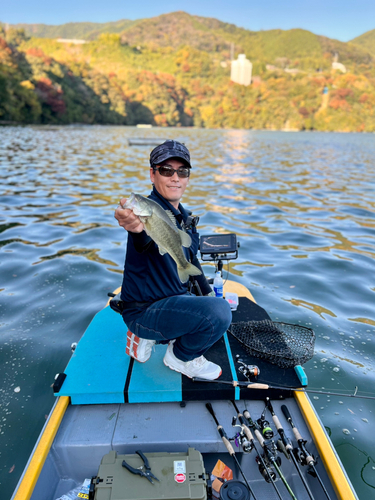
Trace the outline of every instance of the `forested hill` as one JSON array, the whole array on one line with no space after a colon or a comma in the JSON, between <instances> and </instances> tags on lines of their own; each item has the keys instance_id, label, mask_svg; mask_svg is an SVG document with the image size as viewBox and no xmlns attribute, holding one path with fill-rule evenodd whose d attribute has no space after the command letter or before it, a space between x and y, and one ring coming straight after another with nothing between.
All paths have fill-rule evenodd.
<instances>
[{"instance_id":1,"label":"forested hill","mask_svg":"<svg viewBox=\"0 0 375 500\"><path fill-rule=\"evenodd\" d=\"M357 37L350 42L355 45L356 45L362 49L367 51L373 55L375 58L375 29L370 31L369 31L358 37Z\"/></svg>"},{"instance_id":2,"label":"forested hill","mask_svg":"<svg viewBox=\"0 0 375 500\"><path fill-rule=\"evenodd\" d=\"M0 31L0 120L27 123L108 123L125 124L148 123L164 126L189 126L282 129L298 129L375 131L375 55L357 39L351 43L340 42L300 29L253 32L212 18L192 16L182 11L147 19L100 24L90 23L71 23L59 26L31 25L11 27ZM253 64L253 82L248 88L230 82L231 53L235 57L244 52ZM85 40L86 43L61 43L58 38Z\"/></svg>"},{"instance_id":3,"label":"forested hill","mask_svg":"<svg viewBox=\"0 0 375 500\"><path fill-rule=\"evenodd\" d=\"M119 20L119 21L104 23L80 22L72 22L59 25L33 24L21 24L11 25L11 28L16 29L23 29L28 36L39 38L55 38L78 39L91 40L96 39L101 33L120 33L137 22L136 21L126 20Z\"/></svg>"},{"instance_id":4,"label":"forested hill","mask_svg":"<svg viewBox=\"0 0 375 500\"><path fill-rule=\"evenodd\" d=\"M14 29L24 29L26 35L36 38L96 40L103 33L112 33L121 34L121 42L134 46L145 45L160 47L178 47L188 45L204 51L213 52L221 52L227 50L233 42L237 52L246 52L251 59L262 59L272 62L276 57L298 58L321 58L327 52L340 52L340 61L344 63L355 62L368 62L370 58L368 49L362 41L360 37L356 39L356 44L345 43L314 34L308 31L300 29L288 30L272 30L256 32L243 29L231 24L222 22L216 19L193 16L183 12L176 12L152 18L134 21L126 20L104 23L68 23L60 25L28 24L19 24L10 27ZM375 44L375 29L371 37Z\"/></svg>"}]
</instances>

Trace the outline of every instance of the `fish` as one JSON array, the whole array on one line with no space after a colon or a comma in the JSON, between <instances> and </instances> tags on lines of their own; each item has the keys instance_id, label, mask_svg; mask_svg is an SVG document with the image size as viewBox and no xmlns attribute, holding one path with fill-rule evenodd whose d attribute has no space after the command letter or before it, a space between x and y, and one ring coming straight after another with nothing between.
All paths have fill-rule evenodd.
<instances>
[{"instance_id":1,"label":"fish","mask_svg":"<svg viewBox=\"0 0 375 500\"><path fill-rule=\"evenodd\" d=\"M197 276L202 274L201 270L189 262L185 256L182 247L190 248L192 242L189 234L179 229L174 214L169 210L165 210L156 202L139 194L131 193L131 195L122 208L127 208L132 210L134 214L138 216L143 224L146 233L157 245L161 255L168 254L176 262L178 275L182 283L188 282L190 276Z\"/></svg>"}]
</instances>

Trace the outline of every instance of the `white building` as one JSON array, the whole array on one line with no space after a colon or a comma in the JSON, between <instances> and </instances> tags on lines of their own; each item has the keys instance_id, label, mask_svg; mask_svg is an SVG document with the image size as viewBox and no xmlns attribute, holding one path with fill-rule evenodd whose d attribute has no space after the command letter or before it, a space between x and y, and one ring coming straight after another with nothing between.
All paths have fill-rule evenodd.
<instances>
[{"instance_id":1,"label":"white building","mask_svg":"<svg viewBox=\"0 0 375 500\"><path fill-rule=\"evenodd\" d=\"M79 45L82 44L86 44L87 42L86 40L76 39L68 39L58 38L56 41L60 43L73 44Z\"/></svg>"},{"instance_id":2,"label":"white building","mask_svg":"<svg viewBox=\"0 0 375 500\"><path fill-rule=\"evenodd\" d=\"M231 61L231 80L236 83L247 86L250 85L252 76L252 63L247 59L245 54L239 54L237 60Z\"/></svg>"},{"instance_id":3,"label":"white building","mask_svg":"<svg viewBox=\"0 0 375 500\"><path fill-rule=\"evenodd\" d=\"M342 63L336 62L332 62L332 69L341 71L342 73L346 73L346 67Z\"/></svg>"}]
</instances>

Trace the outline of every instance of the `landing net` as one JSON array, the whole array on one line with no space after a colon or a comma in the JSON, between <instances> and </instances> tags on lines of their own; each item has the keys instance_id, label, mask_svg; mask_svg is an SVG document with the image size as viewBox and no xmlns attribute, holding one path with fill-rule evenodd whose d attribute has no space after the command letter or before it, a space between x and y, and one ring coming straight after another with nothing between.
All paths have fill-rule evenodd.
<instances>
[{"instance_id":1,"label":"landing net","mask_svg":"<svg viewBox=\"0 0 375 500\"><path fill-rule=\"evenodd\" d=\"M290 368L298 365L302 365L312 358L314 354L315 334L313 330L307 327L268 320L260 321L247 321L232 323L228 331L234 337L240 342L248 354L268 361L283 368Z\"/></svg>"}]
</instances>

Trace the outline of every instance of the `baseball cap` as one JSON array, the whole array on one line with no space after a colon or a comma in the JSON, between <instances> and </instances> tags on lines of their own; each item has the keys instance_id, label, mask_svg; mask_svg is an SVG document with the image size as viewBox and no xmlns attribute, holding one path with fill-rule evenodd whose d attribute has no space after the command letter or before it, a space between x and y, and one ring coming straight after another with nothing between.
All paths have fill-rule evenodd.
<instances>
[{"instance_id":1,"label":"baseball cap","mask_svg":"<svg viewBox=\"0 0 375 500\"><path fill-rule=\"evenodd\" d=\"M152 168L158 165L164 161L171 158L178 158L182 160L187 166L191 168L190 159L190 155L189 151L185 145L177 141L173 140L166 140L165 142L157 146L151 151L150 156L150 164Z\"/></svg>"}]
</instances>

